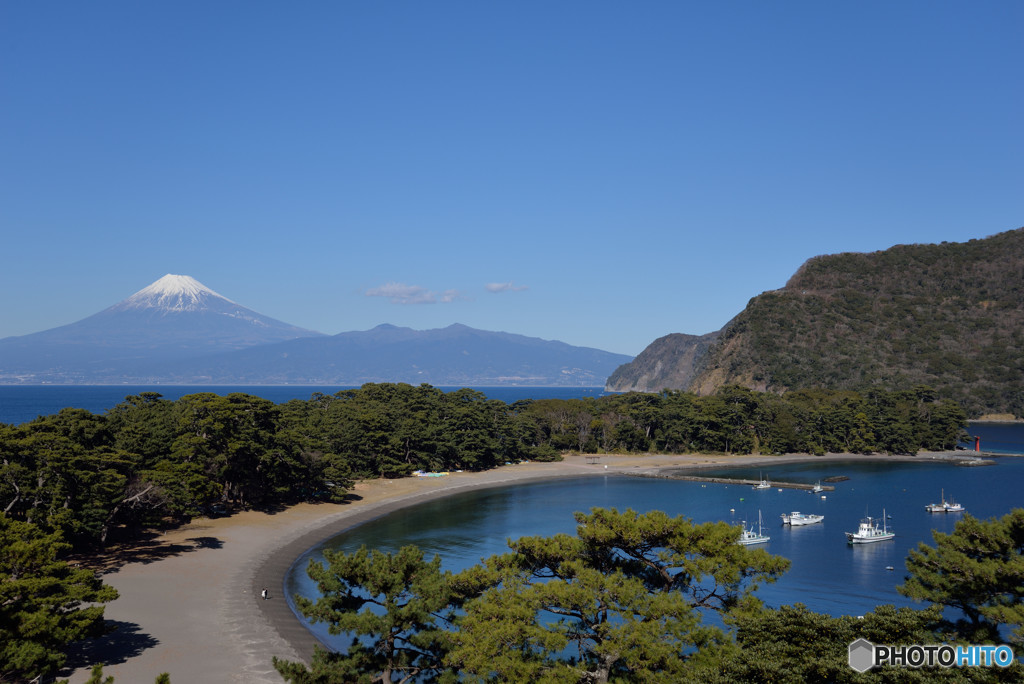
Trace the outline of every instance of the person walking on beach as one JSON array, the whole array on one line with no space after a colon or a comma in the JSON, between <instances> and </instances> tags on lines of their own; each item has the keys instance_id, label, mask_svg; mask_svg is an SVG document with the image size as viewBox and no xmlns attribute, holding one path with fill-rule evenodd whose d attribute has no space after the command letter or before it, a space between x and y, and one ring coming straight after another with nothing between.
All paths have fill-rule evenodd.
<instances>
[{"instance_id":1,"label":"person walking on beach","mask_svg":"<svg viewBox=\"0 0 1024 684\"><path fill-rule=\"evenodd\" d=\"M268 591L266 587L264 587L261 592L261 595L263 600L267 600L268 598Z\"/></svg>"}]
</instances>

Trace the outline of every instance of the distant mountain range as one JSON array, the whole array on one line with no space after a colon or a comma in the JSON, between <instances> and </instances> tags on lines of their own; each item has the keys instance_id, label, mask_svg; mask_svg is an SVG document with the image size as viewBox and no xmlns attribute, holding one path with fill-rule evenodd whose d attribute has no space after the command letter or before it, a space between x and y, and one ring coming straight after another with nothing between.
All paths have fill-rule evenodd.
<instances>
[{"instance_id":1,"label":"distant mountain range","mask_svg":"<svg viewBox=\"0 0 1024 684\"><path fill-rule=\"evenodd\" d=\"M0 339L0 384L287 384L360 385L367 382L400 382L468 386L526 385L543 386L600 386L614 369L632 358L628 356L508 333L483 331L456 324L443 329L420 331L383 324L371 330L329 336L269 318L235 303L187 276L169 274L123 301L78 322L29 335Z\"/></svg>"},{"instance_id":2,"label":"distant mountain range","mask_svg":"<svg viewBox=\"0 0 1024 684\"><path fill-rule=\"evenodd\" d=\"M616 370L606 382L609 391L658 391L675 388L709 395L725 384L740 384L754 389L781 392L814 387L861 390L875 387L896 390L925 386L962 404L972 416L993 413L1024 413L1024 228L969 242L897 246L885 251L818 256L806 262L782 289L759 294L720 331L701 336L674 334L656 340L631 362Z\"/></svg>"}]
</instances>

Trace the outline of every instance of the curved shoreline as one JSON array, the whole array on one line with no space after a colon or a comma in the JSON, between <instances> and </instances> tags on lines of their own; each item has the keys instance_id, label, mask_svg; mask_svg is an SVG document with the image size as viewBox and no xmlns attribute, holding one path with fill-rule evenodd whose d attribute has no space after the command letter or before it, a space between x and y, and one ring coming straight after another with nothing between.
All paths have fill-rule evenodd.
<instances>
[{"instance_id":1,"label":"curved shoreline","mask_svg":"<svg viewBox=\"0 0 1024 684\"><path fill-rule=\"evenodd\" d=\"M461 492L570 477L611 474L655 474L667 470L779 465L798 462L873 461L903 461L934 462L935 458L925 454L911 457L797 454L781 456L720 456L698 455L635 456L569 456L562 462L513 465L476 473L454 473L442 478L410 478L358 482L351 502L343 504L301 504L273 513L245 512L214 520L201 519L183 528L170 531L136 554L104 571L104 581L120 591L120 598L105 607L106 620L118 629L111 634L82 644L73 655L72 669L60 673L74 684L87 681L91 663L106 662L105 673L120 682L146 682L167 671L173 681L206 682L282 682L272 665L272 657L308 663L318 640L293 613L283 593L286 574L303 553L330 537L392 512ZM270 589L270 601L259 600L262 587Z\"/></svg>"},{"instance_id":2,"label":"curved shoreline","mask_svg":"<svg viewBox=\"0 0 1024 684\"><path fill-rule=\"evenodd\" d=\"M253 594L257 596L263 587L269 587L281 600L260 602L261 612L304 663L310 663L315 645L322 644L295 614L283 594L287 576L303 554L330 538L351 530L363 524L409 507L469 491L521 485L542 481L605 474L603 471L554 473L481 482L467 482L443 489L437 489L385 501L381 504L357 511L334 522L320 526L272 552L251 576L250 585Z\"/></svg>"}]
</instances>

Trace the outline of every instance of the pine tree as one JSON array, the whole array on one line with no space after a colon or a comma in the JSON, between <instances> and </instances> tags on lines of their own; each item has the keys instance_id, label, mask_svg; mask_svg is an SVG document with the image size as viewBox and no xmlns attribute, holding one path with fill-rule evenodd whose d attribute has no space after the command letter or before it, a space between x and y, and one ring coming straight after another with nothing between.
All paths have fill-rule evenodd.
<instances>
[{"instance_id":1,"label":"pine tree","mask_svg":"<svg viewBox=\"0 0 1024 684\"><path fill-rule=\"evenodd\" d=\"M65 647L72 642L97 634L103 625L103 605L92 605L108 602L118 597L115 589L104 585L92 570L75 568L57 558L58 554L70 547L58 533L45 534L32 524L11 519L0 513L0 612L0 680L15 679L30 679L55 672L66 662Z\"/></svg>"},{"instance_id":2,"label":"pine tree","mask_svg":"<svg viewBox=\"0 0 1024 684\"><path fill-rule=\"evenodd\" d=\"M934 531L935 548L923 543L909 553L906 565L910 573L905 584L896 588L902 595L957 609L966 617L955 626L957 630L973 639L987 643L1001 643L999 625L1012 625L1016 627L1013 638L1017 643L1024 643L1024 538L1024 509L1015 509L1002 518L983 521L969 515L958 521L951 534Z\"/></svg>"}]
</instances>

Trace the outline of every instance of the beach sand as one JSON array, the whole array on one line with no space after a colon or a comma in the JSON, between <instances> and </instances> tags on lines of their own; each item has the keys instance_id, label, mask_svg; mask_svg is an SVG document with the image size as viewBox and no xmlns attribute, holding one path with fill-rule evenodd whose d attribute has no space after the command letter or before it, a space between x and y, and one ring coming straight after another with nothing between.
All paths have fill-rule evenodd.
<instances>
[{"instance_id":1,"label":"beach sand","mask_svg":"<svg viewBox=\"0 0 1024 684\"><path fill-rule=\"evenodd\" d=\"M70 652L69 669L60 675L75 684L87 681L92 663L104 663L104 674L114 676L118 684L151 683L161 672L168 672L174 684L282 682L272 665L272 657L309 662L315 639L294 616L281 592L283 578L298 556L328 537L400 508L475 488L503 486L550 478L621 473L653 475L664 469L778 464L806 460L833 460L814 456L611 455L591 456L570 455L563 462L517 464L477 473L452 473L442 477L363 481L356 485L349 502L341 504L301 504L273 513L248 511L217 519L195 519L191 524L94 560L102 569L104 581L118 590L120 598L106 605L105 618L115 630L107 636L80 643ZM269 601L259 598L262 587L270 589Z\"/></svg>"}]
</instances>

